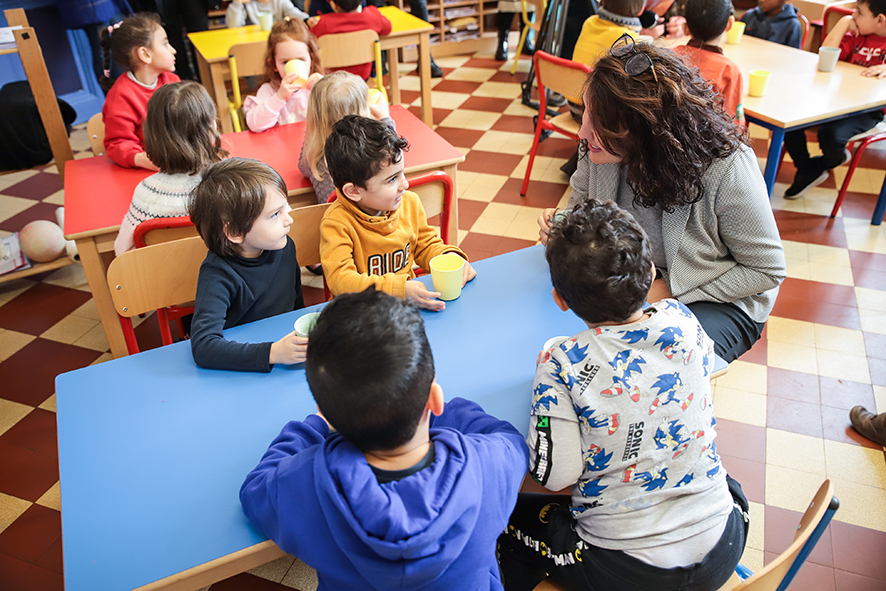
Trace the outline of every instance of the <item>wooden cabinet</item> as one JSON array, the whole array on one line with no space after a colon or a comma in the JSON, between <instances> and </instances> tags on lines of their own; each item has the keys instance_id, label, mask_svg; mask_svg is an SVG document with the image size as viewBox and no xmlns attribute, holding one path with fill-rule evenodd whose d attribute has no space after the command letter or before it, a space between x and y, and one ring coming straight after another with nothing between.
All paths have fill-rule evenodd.
<instances>
[{"instance_id":1,"label":"wooden cabinet","mask_svg":"<svg viewBox=\"0 0 886 591\"><path fill-rule=\"evenodd\" d=\"M428 0L429 22L436 28L430 35L432 54L438 57L476 52L493 46L497 35L495 16L497 12L497 0ZM395 0L387 2L405 11L410 12L408 0Z\"/></svg>"}]
</instances>

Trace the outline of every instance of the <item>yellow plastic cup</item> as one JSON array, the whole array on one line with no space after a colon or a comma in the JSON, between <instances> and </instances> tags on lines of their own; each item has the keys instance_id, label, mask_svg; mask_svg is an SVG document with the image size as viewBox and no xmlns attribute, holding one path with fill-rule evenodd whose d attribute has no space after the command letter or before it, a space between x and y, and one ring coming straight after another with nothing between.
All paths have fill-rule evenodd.
<instances>
[{"instance_id":1,"label":"yellow plastic cup","mask_svg":"<svg viewBox=\"0 0 886 591\"><path fill-rule=\"evenodd\" d=\"M298 318L295 323L294 326L297 336L302 337L308 337L311 331L316 323L320 313L316 312L306 314Z\"/></svg>"},{"instance_id":2,"label":"yellow plastic cup","mask_svg":"<svg viewBox=\"0 0 886 591\"><path fill-rule=\"evenodd\" d=\"M432 259L430 263L434 291L439 292L441 300L449 301L457 299L461 293L463 281L463 271L465 259L458 255L453 253L447 253L437 256Z\"/></svg>"},{"instance_id":3,"label":"yellow plastic cup","mask_svg":"<svg viewBox=\"0 0 886 591\"><path fill-rule=\"evenodd\" d=\"M368 91L368 102L371 104L378 104L383 96L379 90L375 88L370 88Z\"/></svg>"},{"instance_id":4,"label":"yellow plastic cup","mask_svg":"<svg viewBox=\"0 0 886 591\"><path fill-rule=\"evenodd\" d=\"M266 31L270 31L273 25L273 14L269 12L259 12L258 15L259 23L261 30Z\"/></svg>"},{"instance_id":5,"label":"yellow plastic cup","mask_svg":"<svg viewBox=\"0 0 886 591\"><path fill-rule=\"evenodd\" d=\"M746 23L739 21L735 21L732 26L732 27L727 33L727 44L739 44L746 27Z\"/></svg>"},{"instance_id":6,"label":"yellow plastic cup","mask_svg":"<svg viewBox=\"0 0 886 591\"><path fill-rule=\"evenodd\" d=\"M286 62L284 66L284 72L287 76L292 73L297 73L299 78L307 79L309 74L306 63L300 59L293 59Z\"/></svg>"},{"instance_id":7,"label":"yellow plastic cup","mask_svg":"<svg viewBox=\"0 0 886 591\"><path fill-rule=\"evenodd\" d=\"M752 70L749 75L749 95L753 97L761 97L763 96L770 77L770 72L763 70Z\"/></svg>"}]
</instances>

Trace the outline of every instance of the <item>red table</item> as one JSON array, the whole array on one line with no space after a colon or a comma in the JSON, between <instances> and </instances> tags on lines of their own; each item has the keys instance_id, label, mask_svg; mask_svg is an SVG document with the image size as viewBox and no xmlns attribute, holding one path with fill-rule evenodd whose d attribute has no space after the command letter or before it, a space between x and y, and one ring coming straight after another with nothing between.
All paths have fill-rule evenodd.
<instances>
[{"instance_id":1,"label":"red table","mask_svg":"<svg viewBox=\"0 0 886 591\"><path fill-rule=\"evenodd\" d=\"M116 165L106 155L70 161L66 164L65 184L65 237L76 242L82 264L112 352L117 358L128 354L106 279L106 262L100 255L113 252L114 241L137 184L152 172L142 169L127 169ZM294 207L316 203L316 197L309 180L298 171L297 162L304 137L304 122L272 128L264 133L243 132L223 135L223 145L232 155L257 159L271 166L281 174L289 191L290 202ZM397 125L398 133L410 141L411 149L404 155L407 176L433 170L444 170L457 184L457 165L464 160L464 155L402 106L391 106L391 114ZM457 237L458 223L457 199L454 199L450 221L450 236Z\"/></svg>"}]
</instances>

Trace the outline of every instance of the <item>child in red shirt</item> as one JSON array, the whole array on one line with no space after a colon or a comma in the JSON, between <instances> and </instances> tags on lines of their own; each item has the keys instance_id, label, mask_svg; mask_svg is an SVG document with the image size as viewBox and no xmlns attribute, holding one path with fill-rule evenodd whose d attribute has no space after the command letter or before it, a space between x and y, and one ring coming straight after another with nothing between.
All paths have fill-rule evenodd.
<instances>
[{"instance_id":1,"label":"child in red shirt","mask_svg":"<svg viewBox=\"0 0 886 591\"><path fill-rule=\"evenodd\" d=\"M846 148L847 141L853 136L873 128L883 119L883 110L878 110L848 117L820 125L818 131L819 146L822 152L822 156L810 157L806 142L805 129L785 133L785 146L797 169L793 183L784 194L785 199L797 199L826 180L830 170L847 162L851 156ZM824 40L821 47L839 47L841 51L839 59L865 68L860 72L862 76L882 78L886 77L886 0L858 0L853 14L845 17L838 22Z\"/></svg>"},{"instance_id":2,"label":"child in red shirt","mask_svg":"<svg viewBox=\"0 0 886 591\"><path fill-rule=\"evenodd\" d=\"M155 171L160 170L146 155L144 147L143 123L146 115L148 101L156 89L168 83L181 81L175 73L175 50L171 45L156 13L140 13L129 17L121 22L102 31L102 45L105 50L105 64L108 68L110 56L128 70L114 82L107 95L102 111L105 128L104 145L108 156L115 162L123 167L144 168ZM110 82L107 74L101 81L105 87Z\"/></svg>"},{"instance_id":3,"label":"child in red shirt","mask_svg":"<svg viewBox=\"0 0 886 591\"><path fill-rule=\"evenodd\" d=\"M335 12L309 19L308 24L313 26L311 32L318 38L327 34L343 33L369 29L373 30L381 36L389 34L392 29L390 21L379 12L378 8L372 5L361 7L361 0L330 0L329 3ZM344 70L359 76L364 80L368 79L371 73L372 62L341 68L332 68L328 70ZM377 73L378 77L382 73Z\"/></svg>"}]
</instances>

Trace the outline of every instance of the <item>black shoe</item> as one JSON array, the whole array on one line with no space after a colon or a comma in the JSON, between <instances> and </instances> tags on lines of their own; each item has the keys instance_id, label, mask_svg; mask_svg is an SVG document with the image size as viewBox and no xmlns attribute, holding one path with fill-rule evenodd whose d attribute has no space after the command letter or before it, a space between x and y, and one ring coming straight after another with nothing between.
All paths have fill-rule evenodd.
<instances>
[{"instance_id":1,"label":"black shoe","mask_svg":"<svg viewBox=\"0 0 886 591\"><path fill-rule=\"evenodd\" d=\"M514 13L497 12L497 21L498 39L494 59L497 61L507 61L508 57L508 37L513 19Z\"/></svg>"},{"instance_id":2,"label":"black shoe","mask_svg":"<svg viewBox=\"0 0 886 591\"><path fill-rule=\"evenodd\" d=\"M882 414L876 415L868 411L862 406L854 406L850 412L850 418L853 428L859 433L865 437L881 445L886 445L886 414Z\"/></svg>"},{"instance_id":3,"label":"black shoe","mask_svg":"<svg viewBox=\"0 0 886 591\"><path fill-rule=\"evenodd\" d=\"M788 200L794 200L799 198L811 189L823 183L828 177L828 171L824 171L819 174L814 173L810 174L802 174L798 172L795 176L794 183L784 192L784 198Z\"/></svg>"},{"instance_id":4,"label":"black shoe","mask_svg":"<svg viewBox=\"0 0 886 591\"><path fill-rule=\"evenodd\" d=\"M431 61L430 68L430 74L432 78L442 78L443 74L442 69L435 63Z\"/></svg>"},{"instance_id":5,"label":"black shoe","mask_svg":"<svg viewBox=\"0 0 886 591\"><path fill-rule=\"evenodd\" d=\"M530 28L526 35L522 49L521 54L530 56L534 55L535 51L533 40L534 34L534 30ZM521 34L521 36L525 26L522 19L522 15L519 15L518 17L520 25L519 29Z\"/></svg>"},{"instance_id":6,"label":"black shoe","mask_svg":"<svg viewBox=\"0 0 886 591\"><path fill-rule=\"evenodd\" d=\"M547 93L546 102L547 106L550 107L558 108L563 106L567 104L567 99L562 95L558 93L552 92L549 88L546 92Z\"/></svg>"}]
</instances>

